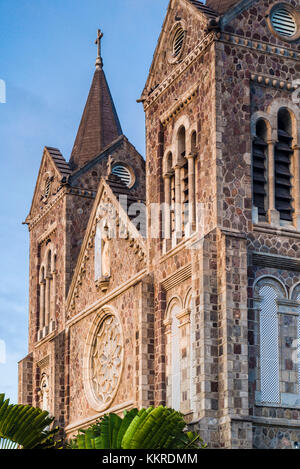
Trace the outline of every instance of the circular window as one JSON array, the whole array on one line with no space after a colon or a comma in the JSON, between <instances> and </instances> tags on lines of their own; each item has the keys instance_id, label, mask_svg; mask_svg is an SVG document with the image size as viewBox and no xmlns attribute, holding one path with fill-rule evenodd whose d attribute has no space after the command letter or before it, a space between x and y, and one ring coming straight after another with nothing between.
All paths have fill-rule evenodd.
<instances>
[{"instance_id":1,"label":"circular window","mask_svg":"<svg viewBox=\"0 0 300 469\"><path fill-rule=\"evenodd\" d=\"M300 22L299 13L295 10L289 5L284 3L281 3L274 6L273 7L270 12L269 19L268 17L269 25L273 33L278 36L282 39L288 41L292 41L298 39L300 35L300 31L299 24Z\"/></svg>"},{"instance_id":2,"label":"circular window","mask_svg":"<svg viewBox=\"0 0 300 469\"><path fill-rule=\"evenodd\" d=\"M174 37L173 44L173 55L174 57L178 57L180 54L182 50L184 43L185 35L185 31L181 28L179 28L176 32Z\"/></svg>"},{"instance_id":3,"label":"circular window","mask_svg":"<svg viewBox=\"0 0 300 469\"><path fill-rule=\"evenodd\" d=\"M126 166L121 164L118 164L113 167L112 172L115 176L118 176L127 187L131 187L132 185L132 175L130 171Z\"/></svg>"},{"instance_id":4,"label":"circular window","mask_svg":"<svg viewBox=\"0 0 300 469\"><path fill-rule=\"evenodd\" d=\"M185 49L185 45L187 34L187 29L186 24L184 20L180 20L174 24L170 32L168 49L167 52L167 59L169 63L173 64L177 64L180 60L183 54Z\"/></svg>"}]
</instances>

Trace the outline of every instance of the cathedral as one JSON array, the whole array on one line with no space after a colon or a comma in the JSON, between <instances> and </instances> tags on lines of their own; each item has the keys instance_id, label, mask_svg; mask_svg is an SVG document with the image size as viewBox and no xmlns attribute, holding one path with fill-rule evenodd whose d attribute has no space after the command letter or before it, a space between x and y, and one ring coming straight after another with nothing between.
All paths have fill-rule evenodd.
<instances>
[{"instance_id":1,"label":"cathedral","mask_svg":"<svg viewBox=\"0 0 300 469\"><path fill-rule=\"evenodd\" d=\"M58 148L45 147L29 214L26 220L30 235L29 353L19 364L19 402L47 409L68 439L110 411L122 415L125 410L163 404L181 411L190 427L199 433L210 448L298 448L300 444L300 95L300 0L198 0L170 0L145 87L138 101L144 107L146 127L146 160L142 157L123 133L103 67L101 52L102 31L98 31L96 68L71 155L67 160Z\"/></svg>"}]
</instances>

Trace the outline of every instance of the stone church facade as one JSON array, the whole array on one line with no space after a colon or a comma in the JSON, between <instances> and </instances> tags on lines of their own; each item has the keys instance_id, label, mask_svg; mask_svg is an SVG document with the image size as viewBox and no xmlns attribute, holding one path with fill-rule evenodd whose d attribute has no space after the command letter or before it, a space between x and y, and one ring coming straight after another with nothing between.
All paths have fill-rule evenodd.
<instances>
[{"instance_id":1,"label":"stone church facade","mask_svg":"<svg viewBox=\"0 0 300 469\"><path fill-rule=\"evenodd\" d=\"M123 134L105 76L100 51L101 32L98 36L98 56L93 80L70 160L66 161L59 149L45 147L31 208L26 221L30 234L29 355L19 363L19 401L48 409L68 438L109 411L121 414L128 408L164 404L180 410L211 448L294 448L300 441L300 366L299 362L300 308L300 112L297 87L300 76L300 6L298 0L207 0L205 5L197 0L171 0L168 9L145 88L139 101L143 103L146 119L146 162Z\"/></svg>"}]
</instances>

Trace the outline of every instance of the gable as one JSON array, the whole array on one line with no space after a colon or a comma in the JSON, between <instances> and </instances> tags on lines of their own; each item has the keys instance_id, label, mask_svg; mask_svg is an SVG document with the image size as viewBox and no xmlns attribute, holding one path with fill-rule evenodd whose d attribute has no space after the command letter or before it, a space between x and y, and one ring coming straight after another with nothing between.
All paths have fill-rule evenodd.
<instances>
[{"instance_id":1,"label":"gable","mask_svg":"<svg viewBox=\"0 0 300 469\"><path fill-rule=\"evenodd\" d=\"M99 188L78 260L67 301L67 309L72 317L110 292L128 281L146 267L146 246L142 236L132 223L125 210L121 207L117 198L109 183L102 178ZM99 275L99 267L96 263L99 246L99 240L97 233L99 225L108 227L109 235L109 269ZM126 195L126 188L124 185L124 192L122 196ZM105 280L109 277L109 281Z\"/></svg>"},{"instance_id":2,"label":"gable","mask_svg":"<svg viewBox=\"0 0 300 469\"><path fill-rule=\"evenodd\" d=\"M43 212L59 192L62 187L62 181L68 177L70 173L70 169L68 165L59 150L51 147L45 147L39 171L31 206L27 221L38 213Z\"/></svg>"},{"instance_id":3,"label":"gable","mask_svg":"<svg viewBox=\"0 0 300 469\"><path fill-rule=\"evenodd\" d=\"M203 39L207 35L209 27L211 21L216 21L218 14L197 0L171 0L154 55L148 78L142 96L142 100L150 94L160 83L178 67L187 56ZM179 54L174 56L174 47L176 39L176 34L179 29L183 30L185 34L182 48Z\"/></svg>"}]
</instances>

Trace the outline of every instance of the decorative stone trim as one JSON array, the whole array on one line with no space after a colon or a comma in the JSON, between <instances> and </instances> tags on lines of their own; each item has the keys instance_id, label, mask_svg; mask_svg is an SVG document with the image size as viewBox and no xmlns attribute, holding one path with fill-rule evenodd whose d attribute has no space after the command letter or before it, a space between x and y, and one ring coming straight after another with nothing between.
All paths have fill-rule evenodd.
<instances>
[{"instance_id":1,"label":"decorative stone trim","mask_svg":"<svg viewBox=\"0 0 300 469\"><path fill-rule=\"evenodd\" d=\"M111 277L103 277L101 278L100 278L95 282L97 290L99 291L99 290L104 293L107 291L109 286L110 280Z\"/></svg>"},{"instance_id":2,"label":"decorative stone trim","mask_svg":"<svg viewBox=\"0 0 300 469\"><path fill-rule=\"evenodd\" d=\"M178 327L180 327L180 328L186 325L186 324L190 324L190 318L191 310L188 308L176 315L176 316L180 323Z\"/></svg>"},{"instance_id":3,"label":"decorative stone trim","mask_svg":"<svg viewBox=\"0 0 300 469\"><path fill-rule=\"evenodd\" d=\"M300 60L300 54L296 51L286 48L275 46L266 42L247 39L244 37L235 34L221 33L221 40L225 42L255 50L266 53L270 55L276 55L288 57L296 60Z\"/></svg>"},{"instance_id":4,"label":"decorative stone trim","mask_svg":"<svg viewBox=\"0 0 300 469\"><path fill-rule=\"evenodd\" d=\"M55 222L49 227L47 231L40 236L37 241L39 245L43 245L51 235L55 234L57 227L57 223Z\"/></svg>"},{"instance_id":5,"label":"decorative stone trim","mask_svg":"<svg viewBox=\"0 0 300 469\"><path fill-rule=\"evenodd\" d=\"M182 62L178 65L158 87L147 97L144 96L141 98L144 102L144 108L145 110L158 99L161 94L188 68L188 66L204 53L207 48L212 44L217 37L219 37L219 33L213 31L208 34Z\"/></svg>"},{"instance_id":6,"label":"decorative stone trim","mask_svg":"<svg viewBox=\"0 0 300 469\"><path fill-rule=\"evenodd\" d=\"M46 343L51 341L55 336L56 335L56 331L50 333L44 337L34 345L36 349L40 347Z\"/></svg>"},{"instance_id":7,"label":"decorative stone trim","mask_svg":"<svg viewBox=\"0 0 300 469\"><path fill-rule=\"evenodd\" d=\"M70 424L66 427L66 430L67 434L73 433L79 429L88 427L92 424L96 422L100 418L104 416L106 412L104 411L105 412L98 413L92 416L85 419L82 419ZM112 413L120 413L121 411L128 410L134 406L135 405L134 401L128 401L112 407L110 409L111 414Z\"/></svg>"},{"instance_id":8,"label":"decorative stone trim","mask_svg":"<svg viewBox=\"0 0 300 469\"><path fill-rule=\"evenodd\" d=\"M75 325L79 321L93 313L98 309L102 307L120 295L125 291L129 290L129 288L135 285L141 281L147 274L147 270L144 269L131 279L127 281L117 288L110 292L110 293L94 303L84 310L79 313L71 319L67 320L66 325L68 327Z\"/></svg>"},{"instance_id":9,"label":"decorative stone trim","mask_svg":"<svg viewBox=\"0 0 300 469\"><path fill-rule=\"evenodd\" d=\"M129 220L126 213L122 208L121 204L112 197L109 196L108 191L110 190L108 186L107 188L103 190L100 201L92 227L87 245L88 250L94 248L94 241L96 233L97 225L100 220L105 213L105 205L109 206L110 205L114 206L116 211L116 215L119 220L119 234L121 233L125 234L124 239L128 239L130 246L142 261L146 255L146 247L144 242L139 233ZM76 304L76 298L78 298L83 279L86 272L86 265L90 257L89 253L85 252L81 261L78 274L71 298L70 309L74 311ZM107 291L109 284L109 280L101 278L99 284L96 284L98 290L100 290L105 293ZM72 292L72 286L71 284L70 292ZM102 204L103 210L100 208Z\"/></svg>"},{"instance_id":10,"label":"decorative stone trim","mask_svg":"<svg viewBox=\"0 0 300 469\"><path fill-rule=\"evenodd\" d=\"M23 223L28 225L29 232L30 231L42 220L59 201L67 194L71 194L89 198L95 198L95 192L84 190L78 188L76 188L65 187L60 190L55 198L53 198L51 202L45 206L45 210L41 213L37 215L32 219L28 219Z\"/></svg>"},{"instance_id":11,"label":"decorative stone trim","mask_svg":"<svg viewBox=\"0 0 300 469\"><path fill-rule=\"evenodd\" d=\"M50 356L48 355L42 359L38 362L37 363L37 367L41 369L46 368L49 364L50 360Z\"/></svg>"},{"instance_id":12,"label":"decorative stone trim","mask_svg":"<svg viewBox=\"0 0 300 469\"><path fill-rule=\"evenodd\" d=\"M292 84L291 82L285 81L278 79L275 78L271 76L266 76L255 74L251 74L251 81L255 82L261 85L276 88L293 92L293 91L297 89L297 86Z\"/></svg>"},{"instance_id":13,"label":"decorative stone trim","mask_svg":"<svg viewBox=\"0 0 300 469\"><path fill-rule=\"evenodd\" d=\"M192 268L191 264L188 265L180 269L174 274L162 281L162 285L166 292L170 290L176 286L179 285L186 280L192 276Z\"/></svg>"},{"instance_id":14,"label":"decorative stone trim","mask_svg":"<svg viewBox=\"0 0 300 469\"><path fill-rule=\"evenodd\" d=\"M295 271L300 272L300 260L294 258L274 255L275 254L271 254L252 252L252 261L253 265L257 265L257 266L274 268L282 270Z\"/></svg>"},{"instance_id":15,"label":"decorative stone trim","mask_svg":"<svg viewBox=\"0 0 300 469\"><path fill-rule=\"evenodd\" d=\"M159 118L161 122L164 127L178 114L189 104L191 103L193 99L197 96L198 90L198 86L199 85L195 86L181 97L179 102L178 102L174 105L166 112Z\"/></svg>"}]
</instances>

